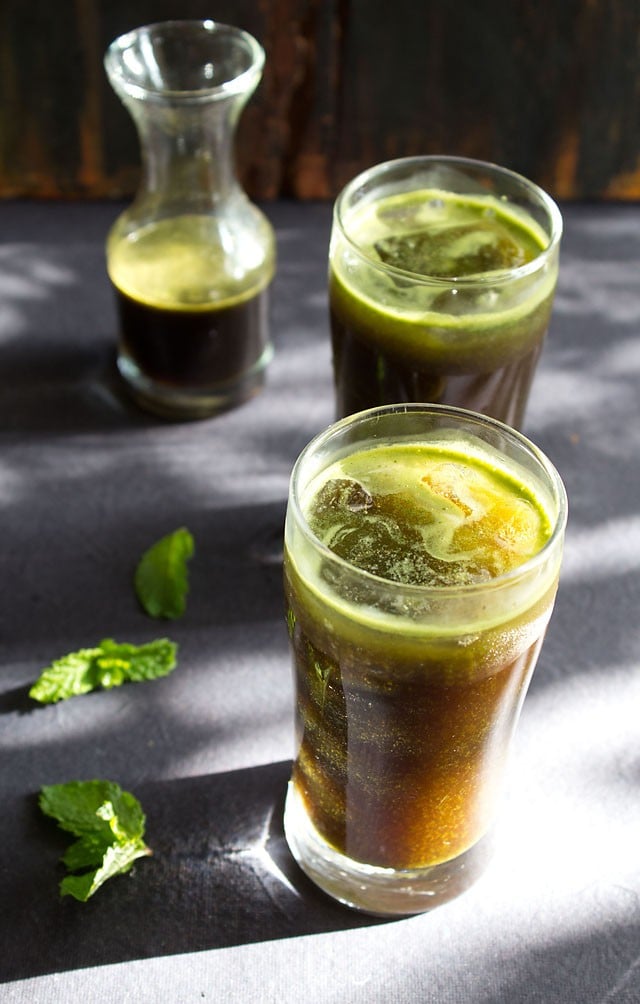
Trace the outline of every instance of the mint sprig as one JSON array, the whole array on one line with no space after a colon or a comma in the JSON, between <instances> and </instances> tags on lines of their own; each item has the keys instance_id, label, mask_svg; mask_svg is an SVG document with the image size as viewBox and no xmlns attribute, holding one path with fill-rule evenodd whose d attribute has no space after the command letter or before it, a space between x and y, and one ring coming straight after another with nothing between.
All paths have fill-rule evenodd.
<instances>
[{"instance_id":1,"label":"mint sprig","mask_svg":"<svg viewBox=\"0 0 640 1004\"><path fill-rule=\"evenodd\" d=\"M39 807L44 814L55 819L60 827L78 838L67 850L61 859L70 873L60 883L60 896L70 895L80 901L86 901L110 878L129 871L137 859L153 853L143 840L146 821L141 805L131 793L122 790L116 782L105 780L75 781L42 787L39 798Z\"/></svg>"},{"instance_id":2,"label":"mint sprig","mask_svg":"<svg viewBox=\"0 0 640 1004\"><path fill-rule=\"evenodd\" d=\"M135 571L134 582L135 590L139 600L147 614L157 618L176 619L184 614L189 586L188 581L187 562L194 554L194 541L192 535L184 526L162 538L144 552Z\"/></svg>"},{"instance_id":3,"label":"mint sprig","mask_svg":"<svg viewBox=\"0 0 640 1004\"><path fill-rule=\"evenodd\" d=\"M120 643L108 638L102 640L97 647L82 649L68 654L56 660L44 670L29 691L29 696L40 703L52 703L89 692L100 687L107 689L129 682L139 682L167 676L176 666L177 645L164 637L139 646L128 643Z\"/></svg>"}]
</instances>

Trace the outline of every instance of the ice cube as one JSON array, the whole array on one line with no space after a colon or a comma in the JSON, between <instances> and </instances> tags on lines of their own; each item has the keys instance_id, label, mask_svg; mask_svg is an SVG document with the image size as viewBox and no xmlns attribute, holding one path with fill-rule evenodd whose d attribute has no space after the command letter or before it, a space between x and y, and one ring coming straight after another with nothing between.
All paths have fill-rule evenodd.
<instances>
[{"instance_id":1,"label":"ice cube","mask_svg":"<svg viewBox=\"0 0 640 1004\"><path fill-rule=\"evenodd\" d=\"M328 516L333 519L338 514L345 511L353 513L357 513L368 510L373 504L372 496L367 491L358 481L346 478L328 480L320 489L314 498L312 508L313 518L322 519Z\"/></svg>"},{"instance_id":2,"label":"ice cube","mask_svg":"<svg viewBox=\"0 0 640 1004\"><path fill-rule=\"evenodd\" d=\"M419 216L424 207L424 200L418 192L414 197L404 197L399 200L385 200L381 205L377 207L375 216L378 222L391 229L415 227ZM433 205L435 210L444 208L443 201L437 207L434 201Z\"/></svg>"},{"instance_id":3,"label":"ice cube","mask_svg":"<svg viewBox=\"0 0 640 1004\"><path fill-rule=\"evenodd\" d=\"M421 482L439 497L453 504L465 518L477 519L483 515L486 509L482 499L482 484L476 475L471 473L468 467L463 464L448 461L431 465L421 478Z\"/></svg>"},{"instance_id":4,"label":"ice cube","mask_svg":"<svg viewBox=\"0 0 640 1004\"><path fill-rule=\"evenodd\" d=\"M454 535L455 544L460 548L466 548L473 557L470 564L478 575L484 569L494 576L498 576L520 565L538 551L546 538L547 530L540 512L528 499L510 497L501 499L496 497L481 519L466 522Z\"/></svg>"},{"instance_id":5,"label":"ice cube","mask_svg":"<svg viewBox=\"0 0 640 1004\"><path fill-rule=\"evenodd\" d=\"M443 560L438 553L442 540L444 520L435 520L433 526L438 546L428 547L429 534L425 532L425 523L430 517L418 508L414 513L411 501L406 495L383 494L372 496L356 481L337 479L326 483L318 494L310 522L313 530L331 551L352 565L381 578L406 584L423 585L440 585L458 581L462 572L449 560ZM323 570L323 577L342 595L354 599L359 588L353 576L346 575L343 569L332 569L328 564ZM457 523L464 517L450 500L443 500L443 504L459 513ZM453 528L447 533L450 540Z\"/></svg>"},{"instance_id":6,"label":"ice cube","mask_svg":"<svg viewBox=\"0 0 640 1004\"><path fill-rule=\"evenodd\" d=\"M346 478L335 478L327 481L316 494L307 513L308 522L312 530L325 545L333 549L334 541L343 534L357 527L362 516L367 513L373 503L372 497L358 481Z\"/></svg>"},{"instance_id":7,"label":"ice cube","mask_svg":"<svg viewBox=\"0 0 640 1004\"><path fill-rule=\"evenodd\" d=\"M452 278L514 268L524 263L526 259L524 250L497 221L489 219L466 224L437 227L427 230L386 237L375 242L374 249L385 264L416 274L441 278Z\"/></svg>"}]
</instances>

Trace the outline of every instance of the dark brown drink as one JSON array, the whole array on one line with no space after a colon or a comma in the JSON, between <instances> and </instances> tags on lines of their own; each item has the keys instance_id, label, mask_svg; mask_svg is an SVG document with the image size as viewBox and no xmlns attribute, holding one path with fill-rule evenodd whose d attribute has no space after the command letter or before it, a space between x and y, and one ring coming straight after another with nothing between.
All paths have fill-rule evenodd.
<instances>
[{"instance_id":1,"label":"dark brown drink","mask_svg":"<svg viewBox=\"0 0 640 1004\"><path fill-rule=\"evenodd\" d=\"M541 599L526 623L506 623L500 631L484 634L462 658L456 644L402 650L389 639L386 650L373 653L343 637L327 634L305 604L309 595L287 563L287 590L295 671L300 744L292 776L295 789L313 826L330 845L351 859L384 868L419 869L450 860L472 847L489 828L512 733L542 641L541 635L517 652L505 650L504 638L519 628L530 635L536 613L546 622L556 588Z\"/></svg>"},{"instance_id":2,"label":"dark brown drink","mask_svg":"<svg viewBox=\"0 0 640 1004\"><path fill-rule=\"evenodd\" d=\"M521 427L530 389L548 325L553 299L551 294L527 320L526 338L518 355L503 362L495 361L493 368L487 369L488 354L479 349L474 369L471 359L462 365L452 358L448 364L432 359L419 359L380 346L378 338L371 336L372 329L349 305L345 289L339 289L337 280L332 276L330 281L331 327L337 416L345 416L384 403L425 402L454 405L495 417L516 428ZM375 322L378 333L384 324Z\"/></svg>"},{"instance_id":3,"label":"dark brown drink","mask_svg":"<svg viewBox=\"0 0 640 1004\"><path fill-rule=\"evenodd\" d=\"M238 375L248 373L261 362L268 347L268 290L264 289L256 295L233 305L199 310L170 309L152 306L138 301L116 289L116 295L120 326L121 354L150 379L179 388L184 386L216 390L227 382L236 380Z\"/></svg>"}]
</instances>

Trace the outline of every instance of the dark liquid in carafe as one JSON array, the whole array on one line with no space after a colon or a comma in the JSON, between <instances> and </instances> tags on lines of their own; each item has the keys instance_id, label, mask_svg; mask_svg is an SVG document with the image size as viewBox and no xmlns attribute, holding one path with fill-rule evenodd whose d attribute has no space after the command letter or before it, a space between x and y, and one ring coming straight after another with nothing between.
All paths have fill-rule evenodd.
<instances>
[{"instance_id":1,"label":"dark liquid in carafe","mask_svg":"<svg viewBox=\"0 0 640 1004\"><path fill-rule=\"evenodd\" d=\"M252 297L230 305L194 310L153 306L134 299L115 287L120 326L121 351L148 379L180 387L214 387L236 379L257 364L268 346L268 289L264 288Z\"/></svg>"}]
</instances>

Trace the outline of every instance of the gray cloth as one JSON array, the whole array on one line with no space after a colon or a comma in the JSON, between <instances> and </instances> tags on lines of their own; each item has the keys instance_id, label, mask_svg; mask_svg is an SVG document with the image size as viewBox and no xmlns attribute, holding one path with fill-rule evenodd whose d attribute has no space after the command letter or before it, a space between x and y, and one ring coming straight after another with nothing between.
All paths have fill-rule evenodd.
<instances>
[{"instance_id":1,"label":"gray cloth","mask_svg":"<svg viewBox=\"0 0 640 1004\"><path fill-rule=\"evenodd\" d=\"M483 878L459 899L420 917L384 922L347 911L317 892L291 862L282 834L282 804L293 748L292 690L281 584L281 537L290 469L303 444L334 418L325 282L330 206L281 204L266 207L278 231L279 263L273 294L274 359L263 394L241 408L205 422L166 424L144 415L123 399L113 372L115 313L104 269L104 238L118 206L34 204L0 206L0 508L2 519L0 714L0 999L4 1002L307 1002L481 1004L630 1004L640 999L640 618L640 207L566 206L561 276L551 332L535 381L525 429L560 468L570 498L570 520L561 592L518 730L493 861ZM112 778L137 795L148 814L147 838L155 853L84 904L58 897L59 857L68 841L36 808L41 785L94 776ZM33 706L27 687L52 659L108 636L139 643L165 633L179 643L179 667L165 680L90 694L52 707ZM182 524L196 537L188 611L180 622L158 625L141 613L131 587L132 570L143 549Z\"/></svg>"}]
</instances>

